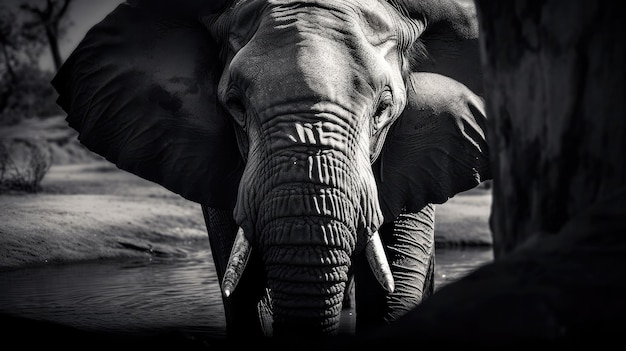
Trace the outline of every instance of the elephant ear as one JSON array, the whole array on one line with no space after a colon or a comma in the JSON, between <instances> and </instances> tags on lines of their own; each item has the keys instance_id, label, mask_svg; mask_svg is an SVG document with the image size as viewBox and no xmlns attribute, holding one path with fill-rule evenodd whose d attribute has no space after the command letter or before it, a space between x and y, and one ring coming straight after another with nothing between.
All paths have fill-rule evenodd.
<instances>
[{"instance_id":1,"label":"elephant ear","mask_svg":"<svg viewBox=\"0 0 626 351\"><path fill-rule=\"evenodd\" d=\"M419 48L413 51L420 57L409 58L413 63L412 68L413 72L428 72L437 73L449 77L462 83L478 95L483 94L483 79L481 65L479 42L479 27L476 9L473 1L467 0L395 0L400 10L413 20L424 23L425 27L416 44Z\"/></svg>"},{"instance_id":2,"label":"elephant ear","mask_svg":"<svg viewBox=\"0 0 626 351\"><path fill-rule=\"evenodd\" d=\"M486 132L486 120L483 100L478 96L482 90L482 79L478 46L478 30L476 16L471 7L461 5L456 1L408 1L396 0L404 7L402 12L419 20L425 19L426 27L418 43L425 51L426 59L416 59L407 83L407 107L390 128L383 151L374 165L381 205L386 221L394 220L401 211L417 212L430 203L438 204L444 202L458 193L472 188L491 177Z\"/></svg>"},{"instance_id":3,"label":"elephant ear","mask_svg":"<svg viewBox=\"0 0 626 351\"><path fill-rule=\"evenodd\" d=\"M239 180L243 169L243 162L238 152L233 126L217 102L216 88L221 70L218 60L219 48L201 24L182 10L170 11L164 1L154 1L152 8L139 5L122 4L89 31L57 73L52 82L59 95L57 102L66 112L68 124L79 132L79 141L92 151L102 156L122 169L159 184L185 198L211 207L229 209L234 207Z\"/></svg>"},{"instance_id":4,"label":"elephant ear","mask_svg":"<svg viewBox=\"0 0 626 351\"><path fill-rule=\"evenodd\" d=\"M441 75L432 73L412 73L408 104L403 113L390 129L384 149L375 166L380 167L377 177L381 206L386 220L394 220L403 209L410 212L417 212L430 203L443 203L456 194L474 187L483 181L491 178L488 149L485 133L486 123L483 100L462 84L457 81Z\"/></svg>"}]
</instances>

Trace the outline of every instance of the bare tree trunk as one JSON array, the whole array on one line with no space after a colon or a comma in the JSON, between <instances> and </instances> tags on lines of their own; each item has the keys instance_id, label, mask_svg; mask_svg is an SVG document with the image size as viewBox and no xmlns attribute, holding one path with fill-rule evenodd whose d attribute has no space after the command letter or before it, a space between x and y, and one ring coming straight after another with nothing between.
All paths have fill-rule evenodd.
<instances>
[{"instance_id":1,"label":"bare tree trunk","mask_svg":"<svg viewBox=\"0 0 626 351\"><path fill-rule=\"evenodd\" d=\"M46 23L44 23L45 30L47 39L50 47L51 53L55 67L58 72L63 62L61 56L58 44L58 36L56 27L57 25Z\"/></svg>"},{"instance_id":2,"label":"bare tree trunk","mask_svg":"<svg viewBox=\"0 0 626 351\"><path fill-rule=\"evenodd\" d=\"M584 211L591 205L613 194L626 184L626 112L624 32L626 22L616 2L566 1L496 1L476 0L480 19L488 114L490 116L494 181L491 221L496 259L517 247L531 234L546 236L557 232L566 222Z\"/></svg>"},{"instance_id":3,"label":"bare tree trunk","mask_svg":"<svg viewBox=\"0 0 626 351\"><path fill-rule=\"evenodd\" d=\"M73 0L64 0L60 2L51 0L47 0L43 8L34 5L29 3L24 3L20 5L20 8L32 14L36 20L29 25L37 24L43 26L56 70L58 70L62 64L63 61L61 57L58 44L59 38L59 28L61 20L65 15L69 7Z\"/></svg>"}]
</instances>

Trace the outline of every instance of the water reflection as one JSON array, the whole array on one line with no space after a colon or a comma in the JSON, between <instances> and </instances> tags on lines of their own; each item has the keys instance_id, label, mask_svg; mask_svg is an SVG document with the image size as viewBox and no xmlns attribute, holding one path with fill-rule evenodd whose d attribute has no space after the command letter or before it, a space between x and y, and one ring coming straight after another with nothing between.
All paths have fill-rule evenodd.
<instances>
[{"instance_id":1,"label":"water reflection","mask_svg":"<svg viewBox=\"0 0 626 351\"><path fill-rule=\"evenodd\" d=\"M128 263L92 263L37 267L0 272L0 313L8 313L25 317L55 322L88 330L134 333L141 330L162 329L194 330L200 332L208 332L217 337L224 336L224 320L219 288L209 251L200 251L191 254L188 259L140 261ZM492 260L491 249L438 249L436 258L435 283L437 288L458 279L480 265Z\"/></svg>"},{"instance_id":2,"label":"water reflection","mask_svg":"<svg viewBox=\"0 0 626 351\"><path fill-rule=\"evenodd\" d=\"M157 260L126 263L89 263L22 269L0 273L0 311L87 329L134 332L142 329L193 328L223 329L224 322L217 277L209 267L210 257L207 252L193 253L190 259L173 261Z\"/></svg>"},{"instance_id":3,"label":"water reflection","mask_svg":"<svg viewBox=\"0 0 626 351\"><path fill-rule=\"evenodd\" d=\"M484 248L452 249L437 249L435 259L435 289L438 289L445 285L462 277L480 266L493 260L493 251L489 246Z\"/></svg>"}]
</instances>

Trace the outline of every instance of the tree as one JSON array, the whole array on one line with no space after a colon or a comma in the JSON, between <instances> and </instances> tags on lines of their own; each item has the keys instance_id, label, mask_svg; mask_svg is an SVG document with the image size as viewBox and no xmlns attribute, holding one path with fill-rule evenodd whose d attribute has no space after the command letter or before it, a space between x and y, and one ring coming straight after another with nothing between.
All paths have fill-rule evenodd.
<instances>
[{"instance_id":1,"label":"tree","mask_svg":"<svg viewBox=\"0 0 626 351\"><path fill-rule=\"evenodd\" d=\"M0 3L0 125L11 125L17 123L24 118L28 118L36 116L43 117L55 115L62 112L56 103L56 93L50 84L53 72L44 71L40 69L38 60L42 52L50 42L39 19L32 16L30 12L25 12L24 7L35 8L34 2L23 0L19 2L6 2ZM50 13L53 32L58 34L61 18L67 10L61 10L65 5L52 1L47 1L47 7L39 11L43 14ZM57 47L55 38L53 47Z\"/></svg>"},{"instance_id":2,"label":"tree","mask_svg":"<svg viewBox=\"0 0 626 351\"><path fill-rule=\"evenodd\" d=\"M18 9L5 4L0 4L0 123L4 124L14 122L19 104L24 105L20 102L23 89L26 85L32 87L39 83L28 79L42 76L35 71L37 64L36 60L44 47L38 32L27 28L22 18L17 11Z\"/></svg>"},{"instance_id":3,"label":"tree","mask_svg":"<svg viewBox=\"0 0 626 351\"><path fill-rule=\"evenodd\" d=\"M3 111L9 97L13 91L13 87L17 79L14 67L14 63L15 59L13 54L17 46L16 42L18 37L15 32L15 28L12 24L14 17L14 13L7 10L3 5L0 9L0 41L1 59L3 64L0 70L0 82L2 82L2 88L0 88L0 113Z\"/></svg>"},{"instance_id":4,"label":"tree","mask_svg":"<svg viewBox=\"0 0 626 351\"><path fill-rule=\"evenodd\" d=\"M61 57L58 44L61 26L61 22L73 0L46 0L45 5L42 7L26 2L21 4L20 8L28 12L33 16L33 20L27 24L27 27L31 27L40 26L44 30L47 41L50 48L54 64L56 69L59 69L63 61Z\"/></svg>"},{"instance_id":5,"label":"tree","mask_svg":"<svg viewBox=\"0 0 626 351\"><path fill-rule=\"evenodd\" d=\"M0 8L0 42L3 64L3 73L8 74L8 82L14 82L16 78L14 66L14 58L13 51L18 47L17 42L19 38L13 25L15 18L14 13L1 6Z\"/></svg>"},{"instance_id":6,"label":"tree","mask_svg":"<svg viewBox=\"0 0 626 351\"><path fill-rule=\"evenodd\" d=\"M611 2L570 1L566 2L552 1L543 2L521 1L492 2L478 0L478 7L483 18L481 32L483 42L488 113L492 125L490 139L494 141L492 149L494 176L492 222L495 257L503 256L519 246L531 236L550 236L561 230L565 224L626 186L626 107L625 100L626 70L626 52L622 33L626 26L618 8Z\"/></svg>"}]
</instances>

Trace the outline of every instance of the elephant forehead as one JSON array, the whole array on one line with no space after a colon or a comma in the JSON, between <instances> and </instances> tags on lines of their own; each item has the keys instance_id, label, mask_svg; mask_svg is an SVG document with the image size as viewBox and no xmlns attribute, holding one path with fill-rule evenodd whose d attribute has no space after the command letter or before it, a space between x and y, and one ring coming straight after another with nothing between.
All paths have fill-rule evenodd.
<instances>
[{"instance_id":1,"label":"elephant forehead","mask_svg":"<svg viewBox=\"0 0 626 351\"><path fill-rule=\"evenodd\" d=\"M363 29L375 31L387 31L393 29L393 23L392 19L389 15L389 7L385 7L386 2L382 2L379 0L337 0L333 1L307 0L292 1L288 0L268 0L269 8L273 10L272 17L279 18L283 18L288 22L290 20L289 15L296 14L302 14L307 15L307 18L324 23L330 23L334 21L341 22L357 22ZM322 27L317 30L324 30L324 27Z\"/></svg>"},{"instance_id":2,"label":"elephant forehead","mask_svg":"<svg viewBox=\"0 0 626 351\"><path fill-rule=\"evenodd\" d=\"M219 16L208 20L217 36L227 40L232 50L236 51L253 37L262 22L271 22L271 26L279 31L284 25L291 26L296 20L308 25L298 27L303 31L313 30L317 32L330 32L330 29L339 29L345 32L357 26L360 35L376 44L395 32L398 27L398 17L394 15L392 8L386 1L376 0L336 0L332 1L310 0L250 0L248 1L233 1L232 5Z\"/></svg>"},{"instance_id":3,"label":"elephant forehead","mask_svg":"<svg viewBox=\"0 0 626 351\"><path fill-rule=\"evenodd\" d=\"M276 98L292 101L315 100L326 100L342 104L349 110L360 109L372 99L380 87L393 84L402 78L392 74L400 62L390 53L398 50L398 34L402 31L393 23L400 21L388 3L375 0L368 0L361 2L351 0L328 2L307 0L299 1L272 0L242 2L223 15L233 19L225 22L230 26L222 40L229 44L231 52L225 82L237 85L246 95L261 94L253 98L256 107L262 109L267 101L271 105ZM269 84L277 80L281 84Z\"/></svg>"}]
</instances>

